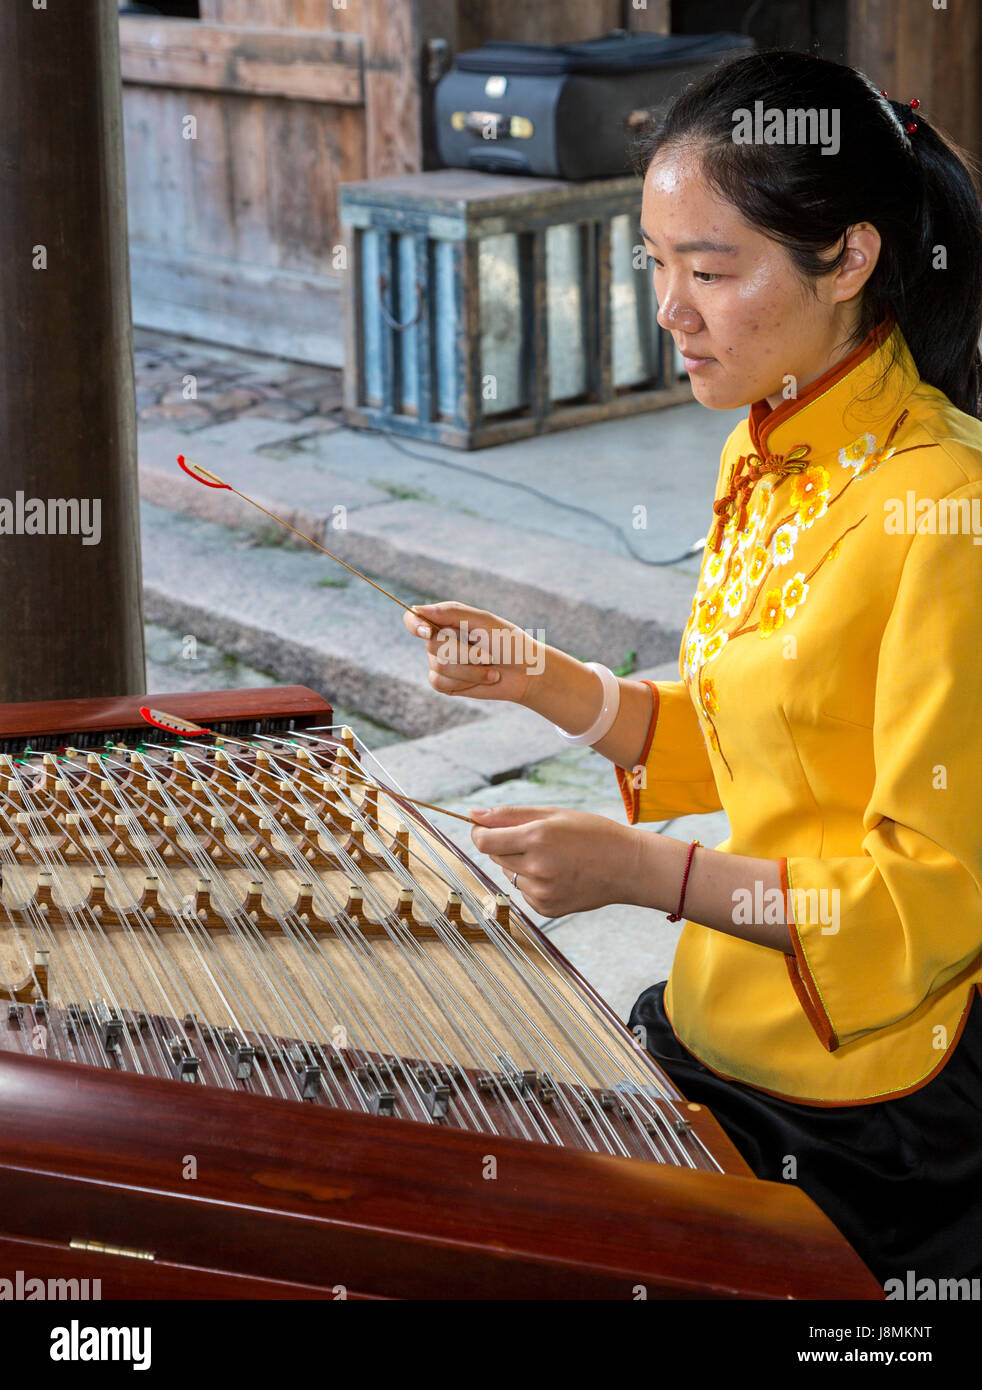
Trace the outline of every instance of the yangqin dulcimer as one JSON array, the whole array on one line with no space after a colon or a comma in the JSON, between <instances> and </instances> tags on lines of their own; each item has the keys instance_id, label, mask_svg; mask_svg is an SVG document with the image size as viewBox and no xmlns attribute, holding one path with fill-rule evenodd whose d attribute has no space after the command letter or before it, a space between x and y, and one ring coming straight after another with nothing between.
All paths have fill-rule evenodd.
<instances>
[{"instance_id":1,"label":"yangqin dulcimer","mask_svg":"<svg viewBox=\"0 0 982 1390\"><path fill-rule=\"evenodd\" d=\"M0 708L0 995L0 1270L101 1280L102 1298L881 1298L882 1289L842 1236L797 1186L758 1181L706 1108L690 1104L552 943L392 783L320 696L300 687L11 706ZM141 720L144 702L207 726L206 738L172 738Z\"/></svg>"}]
</instances>

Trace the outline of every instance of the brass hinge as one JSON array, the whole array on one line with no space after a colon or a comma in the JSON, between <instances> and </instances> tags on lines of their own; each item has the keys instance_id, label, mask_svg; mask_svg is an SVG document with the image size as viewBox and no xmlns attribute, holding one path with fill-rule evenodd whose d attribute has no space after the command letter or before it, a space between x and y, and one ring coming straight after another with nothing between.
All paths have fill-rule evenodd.
<instances>
[{"instance_id":1,"label":"brass hinge","mask_svg":"<svg viewBox=\"0 0 982 1390\"><path fill-rule=\"evenodd\" d=\"M152 1252L133 1248L115 1246L96 1241L74 1239L70 1240L70 1248L95 1253L144 1260L153 1261L156 1255Z\"/></svg>"}]
</instances>

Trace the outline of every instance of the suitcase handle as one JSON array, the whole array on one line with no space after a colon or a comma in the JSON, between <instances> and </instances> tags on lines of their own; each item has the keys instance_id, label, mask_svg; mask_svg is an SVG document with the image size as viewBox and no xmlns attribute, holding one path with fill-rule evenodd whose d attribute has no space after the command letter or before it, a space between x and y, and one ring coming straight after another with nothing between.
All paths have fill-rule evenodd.
<instances>
[{"instance_id":1,"label":"suitcase handle","mask_svg":"<svg viewBox=\"0 0 982 1390\"><path fill-rule=\"evenodd\" d=\"M421 316L423 305L423 286L420 281L416 281L417 308L413 317L402 323L398 322L391 314L385 303L385 297L388 286L388 278L383 272L378 278L378 285L380 300L380 310L383 317L389 327L398 332L405 331L418 322Z\"/></svg>"},{"instance_id":2,"label":"suitcase handle","mask_svg":"<svg viewBox=\"0 0 982 1390\"><path fill-rule=\"evenodd\" d=\"M454 131L464 130L492 141L500 138L527 139L533 135L535 129L529 117L476 110L468 112L460 111L454 112L450 119ZM486 134L490 126L492 133Z\"/></svg>"}]
</instances>

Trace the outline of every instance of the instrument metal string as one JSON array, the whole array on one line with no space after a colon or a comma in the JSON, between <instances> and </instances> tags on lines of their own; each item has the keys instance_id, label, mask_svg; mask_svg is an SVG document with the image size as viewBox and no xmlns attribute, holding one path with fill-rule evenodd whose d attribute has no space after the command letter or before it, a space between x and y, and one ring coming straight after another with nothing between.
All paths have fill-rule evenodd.
<instances>
[{"instance_id":1,"label":"instrument metal string","mask_svg":"<svg viewBox=\"0 0 982 1390\"><path fill-rule=\"evenodd\" d=\"M0 804L1 905L37 996L54 1000L66 986L80 1003L66 1010L66 1043L88 1064L145 1071L149 1046L163 1069L193 1058L199 1081L241 1088L246 1074L261 1092L306 1098L313 1070L329 1104L373 1110L389 1095L397 1114L438 1123L451 1114L467 1128L517 1135L561 1145L560 1115L580 1146L615 1155L632 1153L614 1122L616 1108L657 1161L694 1166L693 1147L720 1168L668 1091L588 994L559 974L539 942L510 914L505 925L446 851L448 842L403 804L446 810L408 797L371 774L372 754L346 729L338 739L333 727L203 744L189 739L179 750L146 744L125 759L120 749L54 775L54 758L38 780L18 772L7 783L15 798ZM55 913L43 911L22 862L28 849L52 890ZM101 892L78 898L78 876L87 865L98 869ZM122 869L128 864L144 872L142 899ZM0 954L0 982L13 1000L9 964ZM238 1058L258 1040L257 1057L243 1074ZM49 1027L41 1045L59 1055L57 1033ZM379 890L384 880L400 895L400 910ZM193 874L197 892L189 895L178 874ZM41 950L50 962L44 983L37 973ZM191 1032L210 1042L197 1059ZM332 876L347 884L347 902L331 886ZM250 914L236 879L248 879ZM151 1020L144 1038L134 1024L137 1015ZM17 902L7 900L21 882L29 886ZM447 893L446 906L433 899L434 884Z\"/></svg>"}]
</instances>

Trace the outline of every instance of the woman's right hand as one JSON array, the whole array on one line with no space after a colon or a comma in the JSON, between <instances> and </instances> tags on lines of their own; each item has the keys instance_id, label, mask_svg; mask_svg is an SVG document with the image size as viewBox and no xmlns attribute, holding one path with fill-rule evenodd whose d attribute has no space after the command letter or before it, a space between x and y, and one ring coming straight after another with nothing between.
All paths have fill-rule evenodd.
<instances>
[{"instance_id":1,"label":"woman's right hand","mask_svg":"<svg viewBox=\"0 0 982 1390\"><path fill-rule=\"evenodd\" d=\"M429 680L432 687L442 694L522 703L534 676L544 669L546 645L532 638L521 628L486 611L449 601L432 604L415 605L413 611L404 613L404 623L411 634L425 641L429 664Z\"/></svg>"}]
</instances>

